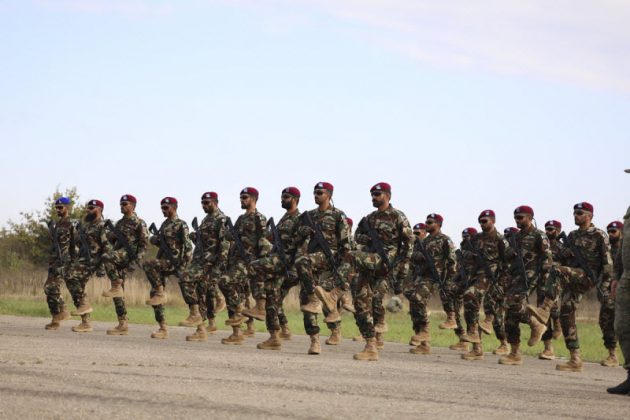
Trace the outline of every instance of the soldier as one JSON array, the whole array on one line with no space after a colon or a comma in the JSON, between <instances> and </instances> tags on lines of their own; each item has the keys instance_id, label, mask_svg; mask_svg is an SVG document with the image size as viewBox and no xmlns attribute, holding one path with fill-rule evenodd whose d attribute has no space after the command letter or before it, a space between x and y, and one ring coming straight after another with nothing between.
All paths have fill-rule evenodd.
<instances>
[{"instance_id":1,"label":"soldier","mask_svg":"<svg viewBox=\"0 0 630 420\"><path fill-rule=\"evenodd\" d=\"M189 315L187 319L179 323L180 326L191 327L197 327L196 333L186 336L186 341L207 341L207 332L214 334L217 329L215 320L218 282L225 269L229 247L229 243L226 238L226 222L227 218L218 206L218 194L214 192L205 192L201 197L201 206L206 215L197 229L195 219L192 226L197 230L190 233L190 238L195 244L192 260L185 283L182 283L182 291L185 302L189 305ZM208 320L207 329L204 323Z\"/></svg>"},{"instance_id":2,"label":"soldier","mask_svg":"<svg viewBox=\"0 0 630 420\"><path fill-rule=\"evenodd\" d=\"M90 321L90 314L93 310L88 301L85 291L85 287L90 277L98 271L101 264L110 262L112 247L107 238L107 233L102 215L104 204L99 200L92 200L88 202L86 208L86 213L82 221L77 224L76 229L79 247L79 253L70 270L66 283L77 310L70 312L74 316L81 316L81 323L71 328L73 332L89 332L93 331Z\"/></svg>"},{"instance_id":3,"label":"soldier","mask_svg":"<svg viewBox=\"0 0 630 420\"><path fill-rule=\"evenodd\" d=\"M558 237L562 231L562 224L556 220L550 220L545 223L545 233L549 241L550 247L552 254L553 264L554 268L568 264L566 247L559 241ZM547 329L543 335L542 340L544 344L544 350L538 355L539 359L546 360L552 360L556 358L552 344L552 339L558 339L561 335L561 330L559 314L559 307L557 302L552 309L550 319L547 325ZM545 296L544 287L537 287L537 304L542 304Z\"/></svg>"},{"instance_id":4,"label":"soldier","mask_svg":"<svg viewBox=\"0 0 630 420\"><path fill-rule=\"evenodd\" d=\"M281 308L284 297L282 290L285 282L291 285L295 285L297 281L297 272L294 265L297 246L297 230L299 223L299 214L298 205L300 197L300 190L295 187L286 187L281 194L281 205L286 211L276 226L269 223L272 228L272 242L265 246L272 249L271 253L264 257L252 262L251 267L256 273L258 278L264 278L264 285L266 296L265 306L266 314L266 326L270 335L269 339L258 344L256 348L266 350L280 350L282 345L280 333L282 329L285 337L290 338L291 334L288 328L288 322L281 324L281 316L282 312L282 321L287 321ZM268 240L264 237L263 242Z\"/></svg>"},{"instance_id":5,"label":"soldier","mask_svg":"<svg viewBox=\"0 0 630 420\"><path fill-rule=\"evenodd\" d=\"M611 290L611 294L615 301L615 330L624 357L625 363L623 367L627 370L627 376L626 380L616 386L608 388L607 392L613 394L630 394L630 241L626 238L630 238L630 208L629 206L624 217L623 230L623 235L627 240L620 239L620 245L621 251L618 251L615 262L614 279ZM630 174L630 169L626 169L625 172Z\"/></svg>"},{"instance_id":6,"label":"soldier","mask_svg":"<svg viewBox=\"0 0 630 420\"><path fill-rule=\"evenodd\" d=\"M541 305L536 308L532 305L528 305L529 312L545 325L548 321L552 308L556 301L560 298L560 317L565 343L571 354L570 360L566 363L556 365L556 370L578 372L582 370L583 363L580 357L578 337L576 323L576 307L583 294L596 286L604 299L608 301L612 271L612 262L610 254L610 247L607 234L592 224L593 206L585 201L574 205L574 220L578 228L570 233L566 243L572 255L570 266L561 266L554 270L548 278L545 287L545 298ZM601 281L598 285L598 280L601 276Z\"/></svg>"},{"instance_id":7,"label":"soldier","mask_svg":"<svg viewBox=\"0 0 630 420\"><path fill-rule=\"evenodd\" d=\"M452 286L452 280L455 274L456 259L454 246L450 238L441 232L444 217L435 213L430 213L425 222L429 236L421 240L416 240L411 258L414 268L411 274L406 280L403 292L410 302L410 313L415 334L410 341L410 344L420 343L409 351L413 354L430 354L431 350L430 344L431 340L428 315L426 306L436 286L440 288L440 296L443 300L443 305L447 314L447 321L451 321L455 325L455 319L454 308L448 307L453 304L449 299Z\"/></svg>"},{"instance_id":8,"label":"soldier","mask_svg":"<svg viewBox=\"0 0 630 420\"><path fill-rule=\"evenodd\" d=\"M137 200L132 194L124 194L120 200L120 210L123 216L114 226L108 219L105 226L109 229L108 238L113 245L113 250L111 254L111 260L105 264L106 273L111 282L111 289L102 293L103 297L113 298L115 309L119 322L117 326L107 330L107 335L128 335L128 321L124 298L124 280L133 270L132 264L140 264L144 256L148 243L148 235L146 223L138 217L135 211Z\"/></svg>"},{"instance_id":9,"label":"soldier","mask_svg":"<svg viewBox=\"0 0 630 420\"><path fill-rule=\"evenodd\" d=\"M189 231L186 222L179 218L177 214L178 202L174 197L166 197L161 200L161 209L165 219L158 231L153 223L150 228L152 235L149 242L159 247L156 258L143 263L143 268L151 285L150 298L145 302L154 308L155 319L159 325L159 329L151 334L151 338L162 339L168 338L167 324L164 312L164 305L167 301L167 295L165 291L166 279L169 275L177 275L183 292L183 285L188 283L186 269L192 258L192 245L189 238Z\"/></svg>"},{"instance_id":10,"label":"soldier","mask_svg":"<svg viewBox=\"0 0 630 420\"><path fill-rule=\"evenodd\" d=\"M296 261L296 266L301 286L300 299L300 308L303 313L305 330L312 340L307 354L317 355L321 353L317 315L322 313L322 306L318 298L325 303L325 320L332 333L331 338L339 338L340 317L337 307L338 301L348 287L347 281L350 268L345 262L337 266L337 262L343 260L343 256L350 250L350 244L348 236L348 226L344 212L334 207L331 202L334 189L333 185L327 182L318 182L314 188L314 200L319 207L301 214L298 232L301 243ZM339 341L329 340L328 344L335 344ZM319 284L325 285L329 292Z\"/></svg>"},{"instance_id":11,"label":"soldier","mask_svg":"<svg viewBox=\"0 0 630 420\"><path fill-rule=\"evenodd\" d=\"M508 256L510 262L508 284L506 290L506 303L507 307L505 325L508 341L510 345L510 353L500 358L498 363L508 365L522 365L522 355L520 349L520 323L528 324L532 328L528 345L532 346L538 343L546 330L546 319L544 323L526 311L526 304L530 294L537 287L539 278L544 280L552 264L552 258L548 240L543 231L536 229L533 224L534 210L529 206L519 206L514 211L514 218L520 230L509 237L510 252Z\"/></svg>"},{"instance_id":12,"label":"soldier","mask_svg":"<svg viewBox=\"0 0 630 420\"><path fill-rule=\"evenodd\" d=\"M417 223L417 224L413 226L413 234L415 238L415 240L423 240L427 235L427 225L424 223Z\"/></svg>"},{"instance_id":13,"label":"soldier","mask_svg":"<svg viewBox=\"0 0 630 420\"><path fill-rule=\"evenodd\" d=\"M233 333L227 338L220 340L224 344L232 344L239 345L243 343L244 336L240 328L243 321L248 317L260 320L265 320L266 313L265 309L266 305L265 300L264 279L249 268L252 260L266 256L270 250L269 242L263 240L266 231L267 220L256 208L259 193L257 189L251 187L247 187L240 191L241 208L246 212L240 216L232 228L228 229L227 238L231 243L228 258L228 272L221 277L219 286L226 299L229 317L225 324L232 327ZM245 310L243 302L248 298L249 289L256 301L255 308ZM229 218L227 223L231 225Z\"/></svg>"},{"instance_id":14,"label":"soldier","mask_svg":"<svg viewBox=\"0 0 630 420\"><path fill-rule=\"evenodd\" d=\"M75 234L75 227L70 218L70 213L72 206L71 200L66 197L59 197L54 203L56 215L58 219L56 223L51 220L48 224L49 232L51 236L52 246L49 261L48 275L44 285L44 290L49 309L52 316L51 322L45 325L45 329L50 330L56 330L60 327L60 323L65 320L70 319L70 314L67 310L60 289L77 254Z\"/></svg>"},{"instance_id":15,"label":"soldier","mask_svg":"<svg viewBox=\"0 0 630 420\"><path fill-rule=\"evenodd\" d=\"M374 185L370 190L373 206L378 209L362 219L355 234L356 243L364 246L366 250L352 250L345 255L345 261L357 268L358 277L354 285L355 306L356 310L355 317L357 325L366 343L364 350L354 355L354 360L378 360L378 350L384 347L383 333L387 330L384 320L385 314L383 299L389 288L389 282L393 283L395 295L402 292L402 279L407 276L413 241L411 226L403 212L390 205L391 187L388 183L381 182Z\"/></svg>"},{"instance_id":16,"label":"soldier","mask_svg":"<svg viewBox=\"0 0 630 420\"><path fill-rule=\"evenodd\" d=\"M479 312L486 293L500 282L499 277L506 264L506 257L508 245L504 238L495 228L496 216L495 211L487 209L481 212L478 219L482 232L475 235L466 242L466 246L462 251L464 258L472 258L474 267L472 271L470 285L464 293L465 316L468 330L461 340L473 343L472 351L462 355L463 360L482 360L484 355L480 331L490 335L491 329L486 325L491 324L492 315L489 316L488 323L482 327L479 323Z\"/></svg>"}]
</instances>

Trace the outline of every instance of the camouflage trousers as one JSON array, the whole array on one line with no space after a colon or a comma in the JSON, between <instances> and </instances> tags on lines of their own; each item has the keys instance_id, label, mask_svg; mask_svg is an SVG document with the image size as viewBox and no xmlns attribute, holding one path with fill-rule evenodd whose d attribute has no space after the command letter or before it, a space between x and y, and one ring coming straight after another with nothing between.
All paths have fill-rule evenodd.
<instances>
[{"instance_id":1,"label":"camouflage trousers","mask_svg":"<svg viewBox=\"0 0 630 420\"><path fill-rule=\"evenodd\" d=\"M484 297L486 296L490 286L491 281L485 273L481 272L482 273L476 273L471 279L471 285L465 290L463 298L464 306L464 317L466 321L468 334L479 333L479 314Z\"/></svg>"},{"instance_id":2,"label":"camouflage trousers","mask_svg":"<svg viewBox=\"0 0 630 420\"><path fill-rule=\"evenodd\" d=\"M493 329L498 340L504 340L507 338L505 330L505 321L506 309L505 290L506 288L504 279L498 279L498 283L488 289L484 297L483 305L484 307L484 312L486 316L490 315L494 315L493 324Z\"/></svg>"},{"instance_id":3,"label":"camouflage trousers","mask_svg":"<svg viewBox=\"0 0 630 420\"><path fill-rule=\"evenodd\" d=\"M297 284L297 272L293 266L290 267L288 276L280 258L275 254L256 260L251 263L251 267L256 273L258 278L263 278L266 298L265 305L266 315L265 319L266 325L268 331L276 331L280 330L280 326L288 323L282 307L283 300L290 288L283 288L284 283L293 284Z\"/></svg>"},{"instance_id":4,"label":"camouflage trousers","mask_svg":"<svg viewBox=\"0 0 630 420\"><path fill-rule=\"evenodd\" d=\"M599 320L599 325L603 335L604 346L608 349L615 349L617 345L617 340L614 329L615 309L615 305L614 301L610 296L610 285L608 285L603 294L598 290L598 299L600 303ZM602 289L607 286L602 285Z\"/></svg>"},{"instance_id":5,"label":"camouflage trousers","mask_svg":"<svg viewBox=\"0 0 630 420\"><path fill-rule=\"evenodd\" d=\"M463 305L463 287L461 282L456 282L453 278L445 281L443 286L439 290L440 299L441 299L444 312L449 313L454 313L457 326L454 331L456 335L460 336L460 335L464 334L464 330L461 317Z\"/></svg>"},{"instance_id":6,"label":"camouflage trousers","mask_svg":"<svg viewBox=\"0 0 630 420\"><path fill-rule=\"evenodd\" d=\"M184 269L180 269L172 264L166 259L154 259L143 262L143 268L148 280L151 285L150 297L153 297L157 292L157 287L166 287L166 278L171 275L178 277L180 286L187 281L187 275ZM153 305L155 319L158 323L165 322L165 318L164 305Z\"/></svg>"},{"instance_id":7,"label":"camouflage trousers","mask_svg":"<svg viewBox=\"0 0 630 420\"><path fill-rule=\"evenodd\" d=\"M630 371L630 269L626 268L623 275L620 280L616 291L615 304L615 314L616 316L614 321L615 331L618 338L621 350L625 360L624 368Z\"/></svg>"},{"instance_id":8,"label":"camouflage trousers","mask_svg":"<svg viewBox=\"0 0 630 420\"><path fill-rule=\"evenodd\" d=\"M134 271L131 267L131 262L125 249L121 248L110 253L110 258L108 262L104 264L104 265L108 278L112 281L122 280L122 286L124 290L125 278ZM119 318L126 317L127 313L124 297L114 297L113 301L116 313Z\"/></svg>"},{"instance_id":9,"label":"camouflage trousers","mask_svg":"<svg viewBox=\"0 0 630 420\"><path fill-rule=\"evenodd\" d=\"M69 268L58 266L49 266L48 273L44 286L44 291L49 309L51 315L58 315L63 309L65 304L61 294L61 287L64 283L64 279L62 275Z\"/></svg>"},{"instance_id":10,"label":"camouflage trousers","mask_svg":"<svg viewBox=\"0 0 630 420\"><path fill-rule=\"evenodd\" d=\"M232 317L238 306L249 301L250 292L256 299L265 298L264 279L257 276L255 272L249 268L247 263L243 260L234 258L230 262L227 272L221 275L219 281L219 287L225 298L229 316Z\"/></svg>"},{"instance_id":11,"label":"camouflage trousers","mask_svg":"<svg viewBox=\"0 0 630 420\"><path fill-rule=\"evenodd\" d=\"M216 300L219 292L218 287L218 283L224 270L218 266L204 265L202 261L197 260L193 260L187 271L187 276L180 284L184 300L187 305L199 305L199 309L203 319L214 319L216 315L215 310Z\"/></svg>"},{"instance_id":12,"label":"camouflage trousers","mask_svg":"<svg viewBox=\"0 0 630 420\"><path fill-rule=\"evenodd\" d=\"M553 339L554 325L553 321L558 320L560 316L560 312L558 302L555 302L551 310L550 317L547 324L547 329L543 335L541 340L546 341ZM543 303L545 296L545 291L544 287L537 287L537 304L539 307Z\"/></svg>"},{"instance_id":13,"label":"camouflage trousers","mask_svg":"<svg viewBox=\"0 0 630 420\"><path fill-rule=\"evenodd\" d=\"M403 294L409 300L410 308L410 314L412 322L413 331L418 332L430 323L429 322L426 307L430 298L433 294L435 287L433 280L429 277L420 276L415 279L412 275L405 283L403 287Z\"/></svg>"},{"instance_id":14,"label":"camouflage trousers","mask_svg":"<svg viewBox=\"0 0 630 420\"><path fill-rule=\"evenodd\" d=\"M95 273L95 268L88 264L80 262L77 262L70 267L66 281L66 285L72 297L75 307L79 307L83 299L86 298L85 287L89 279Z\"/></svg>"},{"instance_id":15,"label":"camouflage trousers","mask_svg":"<svg viewBox=\"0 0 630 420\"><path fill-rule=\"evenodd\" d=\"M386 270L384 269L381 257L376 253L372 253L361 251L351 251L348 255L351 264L358 274L354 276L351 282L352 294L354 301L355 311L355 320L361 334L365 339L375 337L375 333L374 324L385 322L385 312L383 300L389 288L387 274Z\"/></svg>"},{"instance_id":16,"label":"camouflage trousers","mask_svg":"<svg viewBox=\"0 0 630 420\"><path fill-rule=\"evenodd\" d=\"M515 275L510 278L507 286L505 300L506 309L505 328L507 337L507 341L511 344L520 344L520 323L528 324L531 316L526 309L530 294L533 293L537 286L537 281L532 281L528 288L524 283L522 275ZM527 271L528 278L535 278L535 273Z\"/></svg>"}]
</instances>

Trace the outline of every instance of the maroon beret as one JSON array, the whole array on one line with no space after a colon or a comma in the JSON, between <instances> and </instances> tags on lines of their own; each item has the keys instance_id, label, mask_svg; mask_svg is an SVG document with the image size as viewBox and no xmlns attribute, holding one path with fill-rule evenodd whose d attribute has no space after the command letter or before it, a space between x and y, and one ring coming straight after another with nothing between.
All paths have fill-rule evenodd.
<instances>
[{"instance_id":1,"label":"maroon beret","mask_svg":"<svg viewBox=\"0 0 630 420\"><path fill-rule=\"evenodd\" d=\"M353 225L353 219L352 219L348 217L346 217L346 222L347 220L348 225L352 227Z\"/></svg>"},{"instance_id":2,"label":"maroon beret","mask_svg":"<svg viewBox=\"0 0 630 420\"><path fill-rule=\"evenodd\" d=\"M334 189L333 185L327 182L318 182L314 187L315 191L317 189L325 189L331 192L331 194L334 190Z\"/></svg>"},{"instance_id":3,"label":"maroon beret","mask_svg":"<svg viewBox=\"0 0 630 420\"><path fill-rule=\"evenodd\" d=\"M547 227L551 226L560 230L562 229L562 223L556 220L550 220L545 223L545 227Z\"/></svg>"},{"instance_id":4,"label":"maroon beret","mask_svg":"<svg viewBox=\"0 0 630 420\"><path fill-rule=\"evenodd\" d=\"M427 228L426 224L424 223L419 223L413 226L413 230L426 230Z\"/></svg>"},{"instance_id":5,"label":"maroon beret","mask_svg":"<svg viewBox=\"0 0 630 420\"><path fill-rule=\"evenodd\" d=\"M94 199L90 200L87 204L89 206L94 206L99 207L102 209L104 209L104 204L102 201Z\"/></svg>"},{"instance_id":6,"label":"maroon beret","mask_svg":"<svg viewBox=\"0 0 630 420\"><path fill-rule=\"evenodd\" d=\"M574 210L583 210L592 213L594 212L594 208L593 205L587 202L581 202L574 205Z\"/></svg>"},{"instance_id":7,"label":"maroon beret","mask_svg":"<svg viewBox=\"0 0 630 420\"><path fill-rule=\"evenodd\" d=\"M240 194L246 194L257 197L259 196L259 193L257 189L252 187L246 187L241 190Z\"/></svg>"},{"instance_id":8,"label":"maroon beret","mask_svg":"<svg viewBox=\"0 0 630 420\"><path fill-rule=\"evenodd\" d=\"M532 207L525 205L521 205L514 210L514 215L519 214L529 214L533 216L534 216L534 211L532 208Z\"/></svg>"},{"instance_id":9,"label":"maroon beret","mask_svg":"<svg viewBox=\"0 0 630 420\"><path fill-rule=\"evenodd\" d=\"M122 196L121 195L120 202L126 201L127 202L137 203L137 201L136 197L130 194L126 194Z\"/></svg>"},{"instance_id":10,"label":"maroon beret","mask_svg":"<svg viewBox=\"0 0 630 420\"><path fill-rule=\"evenodd\" d=\"M471 227L468 227L462 231L462 235L465 235L472 236L478 233L478 232L475 228Z\"/></svg>"},{"instance_id":11,"label":"maroon beret","mask_svg":"<svg viewBox=\"0 0 630 420\"><path fill-rule=\"evenodd\" d=\"M208 199L218 199L218 194L215 192L206 192L201 196L201 200Z\"/></svg>"},{"instance_id":12,"label":"maroon beret","mask_svg":"<svg viewBox=\"0 0 630 420\"><path fill-rule=\"evenodd\" d=\"M426 219L432 219L436 221L441 225L443 222L443 218L441 215L434 213L430 213L432 214L427 215Z\"/></svg>"},{"instance_id":13,"label":"maroon beret","mask_svg":"<svg viewBox=\"0 0 630 420\"><path fill-rule=\"evenodd\" d=\"M160 204L162 205L164 204L173 205L177 205L177 199L173 197L166 197L162 199Z\"/></svg>"},{"instance_id":14,"label":"maroon beret","mask_svg":"<svg viewBox=\"0 0 630 420\"><path fill-rule=\"evenodd\" d=\"M509 227L504 229L504 233L505 235L512 234L516 233L520 231L521 230L515 227Z\"/></svg>"},{"instance_id":15,"label":"maroon beret","mask_svg":"<svg viewBox=\"0 0 630 420\"><path fill-rule=\"evenodd\" d=\"M287 187L284 189L282 191L283 194L289 194L295 197L299 198L301 195L300 190L296 187L294 187L290 186L292 187Z\"/></svg>"},{"instance_id":16,"label":"maroon beret","mask_svg":"<svg viewBox=\"0 0 630 420\"><path fill-rule=\"evenodd\" d=\"M624 225L622 222L618 221L614 221L610 223L609 223L607 227L607 230L616 229L620 230L623 229Z\"/></svg>"},{"instance_id":17,"label":"maroon beret","mask_svg":"<svg viewBox=\"0 0 630 420\"><path fill-rule=\"evenodd\" d=\"M484 217L495 218L496 218L495 212L492 210L488 209L483 211L482 211L478 217L478 220Z\"/></svg>"},{"instance_id":18,"label":"maroon beret","mask_svg":"<svg viewBox=\"0 0 630 420\"><path fill-rule=\"evenodd\" d=\"M391 188L390 184L384 182L380 182L371 187L370 192L378 191L382 191L386 192L391 193Z\"/></svg>"}]
</instances>

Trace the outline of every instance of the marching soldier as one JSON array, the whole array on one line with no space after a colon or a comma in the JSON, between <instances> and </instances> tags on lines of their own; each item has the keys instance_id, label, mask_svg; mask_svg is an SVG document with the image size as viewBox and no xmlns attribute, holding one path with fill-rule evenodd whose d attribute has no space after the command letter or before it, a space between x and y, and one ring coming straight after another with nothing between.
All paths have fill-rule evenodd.
<instances>
[{"instance_id":1,"label":"marching soldier","mask_svg":"<svg viewBox=\"0 0 630 420\"><path fill-rule=\"evenodd\" d=\"M106 272L111 282L111 289L102 293L103 297L113 298L115 309L119 322L117 326L107 330L107 335L128 335L128 321L124 298L124 282L127 275L133 272L132 264L140 264L144 256L148 243L148 233L146 223L138 217L135 211L137 200L132 194L124 194L120 200L120 210L123 216L114 226L108 219L105 226L109 229L108 238L113 245L113 250L110 255L111 259L105 265Z\"/></svg>"},{"instance_id":2,"label":"marching soldier","mask_svg":"<svg viewBox=\"0 0 630 420\"><path fill-rule=\"evenodd\" d=\"M615 309L615 304L614 300L610 295L610 287L602 293L598 293L598 297L600 302L599 323L603 336L604 344L609 353L608 357L600 362L601 366L612 367L616 367L620 365L616 354L617 340L614 329ZM608 224L607 231L609 238L611 250L611 258L613 262L613 272L619 272L617 258L620 254L623 223L619 221L615 221Z\"/></svg>"},{"instance_id":3,"label":"marching soldier","mask_svg":"<svg viewBox=\"0 0 630 420\"><path fill-rule=\"evenodd\" d=\"M458 305L458 309L464 305L464 294L468 288L472 277L475 273L475 260L470 251L470 239L479 232L474 227L467 227L462 232L462 239L459 250L455 250L456 256L456 274L454 278L454 282L457 286ZM449 346L450 350L469 352L469 343L464 340L465 333L463 332L459 335L458 342ZM463 251L468 251L465 255Z\"/></svg>"}]
</instances>

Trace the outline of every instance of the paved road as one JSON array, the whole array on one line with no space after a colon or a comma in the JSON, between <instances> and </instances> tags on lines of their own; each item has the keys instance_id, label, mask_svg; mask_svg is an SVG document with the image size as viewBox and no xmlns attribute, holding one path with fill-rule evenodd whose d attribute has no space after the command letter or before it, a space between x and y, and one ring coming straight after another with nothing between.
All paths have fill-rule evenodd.
<instances>
[{"instance_id":1,"label":"paved road","mask_svg":"<svg viewBox=\"0 0 630 420\"><path fill-rule=\"evenodd\" d=\"M351 355L362 348L362 344L346 340L339 346L325 346L322 356L305 355L308 344L307 336L298 336L287 342L282 351L255 350L255 344L266 337L261 334L240 346L222 346L218 340L228 334L222 331L205 343L186 343L183 337L192 330L172 327L170 340L149 339L150 325L133 325L129 337L111 337L104 335L108 324L96 323L94 333L81 335L69 331L74 321L67 321L58 332L43 330L45 319L0 316L0 418L38 419L45 418L134 418L250 418L394 418L444 417L463 418L627 418L630 411L630 397L606 395L604 387L624 380L625 370L588 364L582 374L555 372L553 362L527 358L523 367L498 366L497 357L487 353L485 361L464 362L456 352L438 348L429 356L411 355L405 345L388 343L379 362L356 362Z\"/></svg>"}]
</instances>

